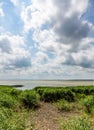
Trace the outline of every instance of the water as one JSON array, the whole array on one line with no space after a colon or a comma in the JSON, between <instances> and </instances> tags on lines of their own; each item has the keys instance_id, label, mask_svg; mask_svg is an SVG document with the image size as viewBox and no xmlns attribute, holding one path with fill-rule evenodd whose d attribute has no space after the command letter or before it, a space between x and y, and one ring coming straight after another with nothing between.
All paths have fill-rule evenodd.
<instances>
[{"instance_id":1,"label":"water","mask_svg":"<svg viewBox=\"0 0 94 130\"><path fill-rule=\"evenodd\" d=\"M59 87L70 86L85 85L94 85L94 81L92 79L91 81L89 80L86 81L86 80L81 81L83 80L79 81L81 80L75 81L69 80L71 81L67 80L69 81L65 80L0 80L0 85L23 85L23 87L17 89L23 89L23 90L27 89L31 89L37 86L50 86L48 87L52 86L55 87L55 86Z\"/></svg>"}]
</instances>

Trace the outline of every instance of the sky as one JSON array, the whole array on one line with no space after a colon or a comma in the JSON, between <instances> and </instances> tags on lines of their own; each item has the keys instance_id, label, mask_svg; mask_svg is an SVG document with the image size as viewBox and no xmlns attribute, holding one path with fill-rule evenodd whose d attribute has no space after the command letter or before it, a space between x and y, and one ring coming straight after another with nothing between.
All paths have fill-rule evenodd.
<instances>
[{"instance_id":1,"label":"sky","mask_svg":"<svg viewBox=\"0 0 94 130\"><path fill-rule=\"evenodd\" d=\"M94 0L0 0L0 79L94 79Z\"/></svg>"}]
</instances>

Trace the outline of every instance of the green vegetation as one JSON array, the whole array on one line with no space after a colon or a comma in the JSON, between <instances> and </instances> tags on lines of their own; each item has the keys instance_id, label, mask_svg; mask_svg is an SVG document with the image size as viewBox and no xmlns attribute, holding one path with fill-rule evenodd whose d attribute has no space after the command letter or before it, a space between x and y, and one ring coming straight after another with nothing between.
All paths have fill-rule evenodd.
<instances>
[{"instance_id":1,"label":"green vegetation","mask_svg":"<svg viewBox=\"0 0 94 130\"><path fill-rule=\"evenodd\" d=\"M46 88L41 87L38 87L34 89L39 93L40 97L41 100L47 102L55 102L61 99L64 99L70 102L74 101L75 99L75 94L71 89L66 87L67 88L60 88L56 87L58 88L48 87L44 87Z\"/></svg>"},{"instance_id":2,"label":"green vegetation","mask_svg":"<svg viewBox=\"0 0 94 130\"><path fill-rule=\"evenodd\" d=\"M61 126L62 130L94 130L94 126L92 122L94 122L94 86L79 86L75 87L67 87L63 88L59 87L53 88L52 86L51 88L47 87L43 88L44 87L39 87L35 88L36 92L40 95L40 100L41 100L45 102L50 102L54 104L58 109L59 111L64 113L65 112L69 113L69 116L71 112L72 114L73 118L68 117L64 119L62 119L61 124ZM76 116L75 118L75 113L78 113L78 119ZM89 115L91 116L88 116Z\"/></svg>"},{"instance_id":3,"label":"green vegetation","mask_svg":"<svg viewBox=\"0 0 94 130\"><path fill-rule=\"evenodd\" d=\"M56 103L58 110L62 111L66 111L66 112L71 110L72 108L72 107L69 102L68 102L65 100L61 100Z\"/></svg>"},{"instance_id":4,"label":"green vegetation","mask_svg":"<svg viewBox=\"0 0 94 130\"><path fill-rule=\"evenodd\" d=\"M91 113L94 114L94 96L90 96L92 95L88 96L82 101L82 102L85 107L87 113Z\"/></svg>"},{"instance_id":5,"label":"green vegetation","mask_svg":"<svg viewBox=\"0 0 94 130\"><path fill-rule=\"evenodd\" d=\"M11 109L0 108L0 130L24 130L26 126L25 125L25 113L22 115L18 114L20 113L15 112Z\"/></svg>"},{"instance_id":6,"label":"green vegetation","mask_svg":"<svg viewBox=\"0 0 94 130\"><path fill-rule=\"evenodd\" d=\"M36 87L35 90L40 96L40 98L42 101L49 102L55 102L61 99L64 99L68 101L69 102L73 102L77 100L79 99L77 98L81 98L86 96L87 95L94 95L94 86L78 86L76 87L53 87L55 88L51 87L44 87L46 88L42 87Z\"/></svg>"},{"instance_id":7,"label":"green vegetation","mask_svg":"<svg viewBox=\"0 0 94 130\"><path fill-rule=\"evenodd\" d=\"M29 112L31 112L35 110L37 108L38 110L40 106L40 102L45 102L53 104L57 109L59 112L63 113L65 112L73 114L79 112L79 117L75 117L75 116L71 118L69 117L61 121L61 124L62 130L94 130L94 127L92 122L94 121L94 86L87 86L67 87L63 87L65 88L59 87L37 87L32 90L27 90L21 91L23 90L14 89L13 87L7 86L0 86L0 130L33 130L33 125L32 121L27 126Z\"/></svg>"},{"instance_id":8,"label":"green vegetation","mask_svg":"<svg viewBox=\"0 0 94 130\"><path fill-rule=\"evenodd\" d=\"M35 106L38 106L38 97L36 93L35 95L35 91L31 90L33 91L24 91L18 90L8 86L0 86L0 130L33 130L32 125L32 121L31 124L30 123L28 127L27 124L27 118L28 114L27 107L28 109L32 108L35 108Z\"/></svg>"},{"instance_id":9,"label":"green vegetation","mask_svg":"<svg viewBox=\"0 0 94 130\"><path fill-rule=\"evenodd\" d=\"M33 108L34 109L38 107L39 105L39 95L33 90L28 90L23 92L19 95L21 96L19 97L21 102L24 107L29 108Z\"/></svg>"},{"instance_id":10,"label":"green vegetation","mask_svg":"<svg viewBox=\"0 0 94 130\"><path fill-rule=\"evenodd\" d=\"M62 125L62 130L94 130L94 127L91 125L92 121L91 123L87 117L77 117L75 118L71 118L67 120L63 121L62 122L61 127Z\"/></svg>"}]
</instances>

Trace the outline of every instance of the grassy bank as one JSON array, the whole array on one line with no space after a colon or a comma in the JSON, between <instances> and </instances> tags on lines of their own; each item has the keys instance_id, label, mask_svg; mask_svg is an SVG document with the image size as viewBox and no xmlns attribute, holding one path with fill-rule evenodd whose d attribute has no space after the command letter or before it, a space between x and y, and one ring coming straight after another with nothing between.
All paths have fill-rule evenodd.
<instances>
[{"instance_id":1,"label":"grassy bank","mask_svg":"<svg viewBox=\"0 0 94 130\"><path fill-rule=\"evenodd\" d=\"M35 91L33 90L28 91L24 91L18 90L8 86L0 86L0 130L33 130L32 126L32 122L27 125L28 123L28 116L29 110L32 110L38 107L38 101L39 99Z\"/></svg>"},{"instance_id":2,"label":"grassy bank","mask_svg":"<svg viewBox=\"0 0 94 130\"><path fill-rule=\"evenodd\" d=\"M94 86L87 86L67 87L64 88L60 87L37 87L32 90L26 90L24 91L18 90L12 87L6 86L0 86L0 130L34 130L34 126L35 127L30 117L30 119L27 118L31 115L33 115L33 111L35 113L43 106L39 105L41 104L41 102L45 104L46 103L50 104L56 108L56 110L62 114L67 113L67 115L72 115L65 118L62 115L58 123L60 126L62 130L94 130L94 124L93 126L94 116ZM78 115L76 116L75 117L75 112Z\"/></svg>"}]
</instances>

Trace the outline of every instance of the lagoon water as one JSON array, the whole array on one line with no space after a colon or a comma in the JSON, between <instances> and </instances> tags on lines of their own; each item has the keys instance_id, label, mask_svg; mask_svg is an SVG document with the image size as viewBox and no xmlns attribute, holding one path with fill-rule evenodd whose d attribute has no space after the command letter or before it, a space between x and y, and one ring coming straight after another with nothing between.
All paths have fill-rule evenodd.
<instances>
[{"instance_id":1,"label":"lagoon water","mask_svg":"<svg viewBox=\"0 0 94 130\"><path fill-rule=\"evenodd\" d=\"M56 87L54 86L58 87L73 86L81 85L79 86L85 85L83 86L88 85L94 85L94 80L0 80L0 85L23 85L23 87L17 89L23 89L23 90L27 89L31 89L37 86L50 86L48 87L52 86L50 87Z\"/></svg>"}]
</instances>

